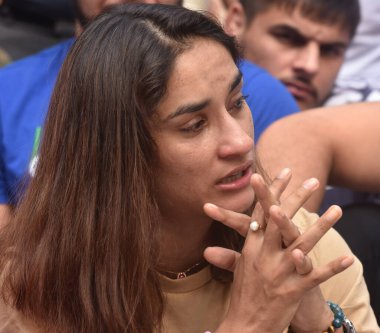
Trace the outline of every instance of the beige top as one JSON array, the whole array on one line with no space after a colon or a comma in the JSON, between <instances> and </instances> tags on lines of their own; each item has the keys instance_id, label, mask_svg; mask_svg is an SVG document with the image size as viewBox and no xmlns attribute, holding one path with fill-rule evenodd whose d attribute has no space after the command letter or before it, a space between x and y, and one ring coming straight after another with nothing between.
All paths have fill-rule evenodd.
<instances>
[{"instance_id":1,"label":"beige top","mask_svg":"<svg viewBox=\"0 0 380 333\"><path fill-rule=\"evenodd\" d=\"M212 331L216 329L228 306L229 296L229 287L216 281L211 278L210 271L206 268L200 272L182 280L171 280L163 277L163 287L169 305L164 316L164 333L203 333L208 330ZM369 295L362 274L362 264L356 259L353 265L343 272L327 281L321 285L322 292L326 300L330 300L340 305L349 319L353 322L358 333L379 333L380 329L377 324L374 314L369 304ZM350 254L350 250L345 242L335 230L330 230L318 243L310 254L314 267L322 265L340 256ZM302 232L319 217L315 214L311 214L302 208L293 220L299 227Z\"/></svg>"},{"instance_id":2,"label":"beige top","mask_svg":"<svg viewBox=\"0 0 380 333\"><path fill-rule=\"evenodd\" d=\"M215 330L225 314L228 307L230 288L230 284L223 284L212 279L209 268L207 267L199 272L184 279L174 280L162 277L162 287L166 297L167 305L165 311L163 324L165 333L203 333L208 330ZM362 264L356 259L354 264L350 268L320 285L326 299L338 304L342 307L346 315L354 324L358 333L380 333L374 314L369 305L369 295L362 274ZM312 260L315 267L322 265L340 256L350 254L350 249L336 231L330 230L318 243L310 254ZM31 333L36 331L22 323L15 312L0 309L0 333ZM317 219L317 215L309 213L302 209L297 214L294 220L302 232Z\"/></svg>"}]
</instances>

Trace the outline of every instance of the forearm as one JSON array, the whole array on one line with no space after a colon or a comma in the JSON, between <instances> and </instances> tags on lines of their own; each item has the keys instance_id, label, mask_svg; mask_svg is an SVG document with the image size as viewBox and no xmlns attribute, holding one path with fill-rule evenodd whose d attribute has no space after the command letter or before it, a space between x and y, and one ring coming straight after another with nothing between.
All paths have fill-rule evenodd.
<instances>
[{"instance_id":1,"label":"forearm","mask_svg":"<svg viewBox=\"0 0 380 333\"><path fill-rule=\"evenodd\" d=\"M258 154L265 169L271 175L276 174L282 167L290 167L293 172L293 180L285 193L291 193L305 178L316 177L320 182L320 188L310 200L304 206L311 211L318 211L323 196L326 183L351 188L355 190L380 191L380 133L378 126L380 119L380 103L362 103L336 107L316 109L285 118L275 123L264 132L257 145Z\"/></svg>"},{"instance_id":2,"label":"forearm","mask_svg":"<svg viewBox=\"0 0 380 333\"><path fill-rule=\"evenodd\" d=\"M313 177L317 178L320 182L319 188L305 204L304 207L311 211L317 211L323 198L325 185L326 185L332 163L332 147L328 138L322 134L323 126L315 126L315 123L323 123L324 119L318 114L315 115L308 112L285 118L273 124L264 132L257 145L258 156L263 165L264 169L268 172L270 177L278 173L278 171L285 167L291 168L292 172L292 179L284 195L284 198L291 193L302 184L304 180Z\"/></svg>"},{"instance_id":3,"label":"forearm","mask_svg":"<svg viewBox=\"0 0 380 333\"><path fill-rule=\"evenodd\" d=\"M380 191L380 133L379 129L380 115L380 103L364 103L360 104L354 104L332 110L332 121L334 128L334 135L331 139L333 155L333 162L330 174L329 183L340 186L349 187L355 190L372 191Z\"/></svg>"}]
</instances>

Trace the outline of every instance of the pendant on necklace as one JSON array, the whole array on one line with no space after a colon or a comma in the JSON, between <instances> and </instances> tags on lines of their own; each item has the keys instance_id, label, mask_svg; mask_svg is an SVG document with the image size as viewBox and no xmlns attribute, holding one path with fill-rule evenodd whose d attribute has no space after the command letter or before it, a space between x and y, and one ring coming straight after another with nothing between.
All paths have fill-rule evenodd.
<instances>
[{"instance_id":1,"label":"pendant on necklace","mask_svg":"<svg viewBox=\"0 0 380 333\"><path fill-rule=\"evenodd\" d=\"M177 279L182 279L187 277L186 273L185 272L181 272L177 274Z\"/></svg>"}]
</instances>

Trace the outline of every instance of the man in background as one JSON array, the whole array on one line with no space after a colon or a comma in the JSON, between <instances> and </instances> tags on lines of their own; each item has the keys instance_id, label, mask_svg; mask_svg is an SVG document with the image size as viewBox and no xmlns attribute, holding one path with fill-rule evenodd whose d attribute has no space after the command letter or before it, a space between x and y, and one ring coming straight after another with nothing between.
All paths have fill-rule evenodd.
<instances>
[{"instance_id":1,"label":"man in background","mask_svg":"<svg viewBox=\"0 0 380 333\"><path fill-rule=\"evenodd\" d=\"M346 49L354 35L360 19L358 0L300 0L296 1L282 0L237 0L230 5L226 18L225 27L227 32L237 37L244 50L244 57L267 70L281 81L297 101L299 107L303 110L321 106L331 93L336 77L343 62Z\"/></svg>"}]
</instances>

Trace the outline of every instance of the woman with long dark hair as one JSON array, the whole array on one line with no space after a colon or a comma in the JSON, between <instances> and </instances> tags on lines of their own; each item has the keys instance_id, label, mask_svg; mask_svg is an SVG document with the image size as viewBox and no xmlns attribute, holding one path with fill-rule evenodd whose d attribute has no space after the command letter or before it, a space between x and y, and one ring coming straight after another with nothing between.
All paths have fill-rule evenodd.
<instances>
[{"instance_id":1,"label":"woman with long dark hair","mask_svg":"<svg viewBox=\"0 0 380 333\"><path fill-rule=\"evenodd\" d=\"M326 304L325 297L340 304L348 317L355 321L361 333L377 331L368 300L359 262L353 258L345 244L330 228L339 217L340 209L335 206L310 227L317 218L302 210L293 219L303 233L290 220L318 183L312 179L280 204L279 199L290 178L287 168L269 185L265 182L253 149L253 125L250 111L241 92L242 78L237 66L238 53L233 39L224 34L221 27L203 14L172 6L124 5L110 10L96 19L76 41L61 70L48 113L36 172L11 222L0 232L2 321L4 332L81 332L85 333L154 332L281 332L289 328L296 332L333 332L332 323L335 319L336 333L351 324L343 315L340 324L336 309Z\"/></svg>"}]
</instances>

